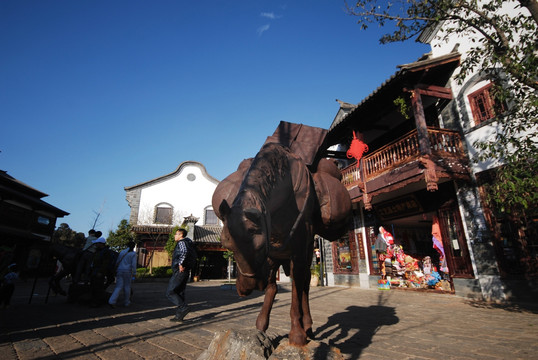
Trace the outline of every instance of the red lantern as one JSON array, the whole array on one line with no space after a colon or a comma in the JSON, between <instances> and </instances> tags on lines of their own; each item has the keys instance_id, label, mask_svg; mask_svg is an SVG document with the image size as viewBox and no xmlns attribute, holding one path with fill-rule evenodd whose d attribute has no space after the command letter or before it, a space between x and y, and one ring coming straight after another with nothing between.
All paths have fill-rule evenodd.
<instances>
[{"instance_id":1,"label":"red lantern","mask_svg":"<svg viewBox=\"0 0 538 360\"><path fill-rule=\"evenodd\" d=\"M366 153L368 150L368 145L363 142L356 137L355 131L353 131L353 139L349 148L346 154L348 158L355 158L358 162L365 152Z\"/></svg>"}]
</instances>

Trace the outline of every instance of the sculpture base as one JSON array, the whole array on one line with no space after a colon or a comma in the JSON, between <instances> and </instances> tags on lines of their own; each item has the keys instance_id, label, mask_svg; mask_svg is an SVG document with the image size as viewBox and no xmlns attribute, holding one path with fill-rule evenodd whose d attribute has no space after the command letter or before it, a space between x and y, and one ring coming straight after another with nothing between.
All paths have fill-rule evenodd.
<instances>
[{"instance_id":1,"label":"sculpture base","mask_svg":"<svg viewBox=\"0 0 538 360\"><path fill-rule=\"evenodd\" d=\"M275 350L273 342L265 333L257 330L241 331L227 330L217 333L206 351L199 356L197 360L232 360L241 359L264 360L274 360L295 359L299 360L314 359L343 360L344 358L339 350L326 344L315 341L311 341L306 345L301 347L290 345L286 339L282 339Z\"/></svg>"}]
</instances>

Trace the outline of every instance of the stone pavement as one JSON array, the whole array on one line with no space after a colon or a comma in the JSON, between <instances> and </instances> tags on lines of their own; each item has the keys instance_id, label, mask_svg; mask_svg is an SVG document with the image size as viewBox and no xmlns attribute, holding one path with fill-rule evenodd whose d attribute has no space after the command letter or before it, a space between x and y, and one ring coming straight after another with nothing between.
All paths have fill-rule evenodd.
<instances>
[{"instance_id":1,"label":"stone pavement","mask_svg":"<svg viewBox=\"0 0 538 360\"><path fill-rule=\"evenodd\" d=\"M168 321L174 312L165 296L166 282L138 282L133 284L133 305L128 308L90 308L84 305L67 303L65 297L53 296L45 303L47 289L46 280L39 280L31 304L28 303L33 281L18 284L10 308L0 310L0 360L53 359L196 359L208 347L216 332L229 329L240 330L254 329L255 320L263 299L263 293L257 292L246 298L240 298L232 288L223 289L220 281L206 281L188 284L187 294L191 310L182 324ZM311 290L311 305L316 342L336 347L348 359L538 359L538 304L494 305L473 301L450 295L398 290L367 290L343 287L316 287ZM290 284L282 283L274 305L268 334L276 345L287 340L289 326Z\"/></svg>"}]
</instances>

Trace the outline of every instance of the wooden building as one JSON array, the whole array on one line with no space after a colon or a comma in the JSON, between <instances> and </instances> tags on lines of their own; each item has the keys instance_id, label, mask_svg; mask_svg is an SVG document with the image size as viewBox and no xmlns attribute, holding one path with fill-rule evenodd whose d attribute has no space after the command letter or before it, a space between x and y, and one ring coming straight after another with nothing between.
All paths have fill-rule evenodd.
<instances>
[{"instance_id":1,"label":"wooden building","mask_svg":"<svg viewBox=\"0 0 538 360\"><path fill-rule=\"evenodd\" d=\"M0 170L0 273L4 271L10 263L17 263L19 270L23 276L37 271L42 262L42 256L46 254L54 232L57 219L70 214L46 202L42 199L48 195L22 182L11 176L5 171ZM53 267L46 269L52 271Z\"/></svg>"},{"instance_id":2,"label":"wooden building","mask_svg":"<svg viewBox=\"0 0 538 360\"><path fill-rule=\"evenodd\" d=\"M420 261L428 256L437 268L441 268L439 251L434 248L434 234L440 242L446 262L444 276L448 282L442 289L463 296L499 301L514 299L537 301L538 297L538 258L537 215L531 216L526 223L488 207L484 197L482 184L495 181L491 176L496 167L502 166L502 159L472 162L470 158L480 152L474 142L488 138L500 130L496 116L511 104L499 104L489 91L493 85L486 71L474 71L458 79L459 66L472 46L480 46L480 34L442 33L446 22L423 32L417 40L430 44L432 51L415 62L399 66L399 70L357 105L340 101L340 107L329 129L324 155L337 159L342 169L343 181L353 201L353 220L348 237L333 243L318 240L324 249L328 283L375 287L380 276L380 265L374 249L377 229L382 226L392 234L405 253ZM348 157L346 152L355 138L367 145L367 151L358 162ZM497 12L516 18L524 10L514 2L506 2Z\"/></svg>"},{"instance_id":3,"label":"wooden building","mask_svg":"<svg viewBox=\"0 0 538 360\"><path fill-rule=\"evenodd\" d=\"M358 139L367 145L368 150L358 163L349 159L343 151L331 150L327 155L338 158L342 168L343 182L349 191L354 207L354 224L348 238L332 245L334 284L357 284L364 287L376 286L379 275L379 266L374 247L378 227L382 226L394 234L396 241L407 254L419 259L428 256L439 261L439 256L432 243L432 225L437 218L440 223L443 243L449 270L447 274L452 285L447 291L471 292L475 286L475 272L460 210L464 190L470 182L469 161L459 132L455 125L440 123L440 114L452 98L451 89L446 87L447 81L459 64L460 53L452 53L435 58L426 56L416 62L400 66L400 70L355 107L343 102L329 130L327 141L328 146L340 145L340 149L347 149L355 133Z\"/></svg>"}]
</instances>

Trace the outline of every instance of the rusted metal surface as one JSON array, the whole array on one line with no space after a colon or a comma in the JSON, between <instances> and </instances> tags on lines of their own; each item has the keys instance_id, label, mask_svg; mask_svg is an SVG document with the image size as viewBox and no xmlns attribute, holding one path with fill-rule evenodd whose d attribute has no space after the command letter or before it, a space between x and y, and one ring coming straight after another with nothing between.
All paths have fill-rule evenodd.
<instances>
[{"instance_id":1,"label":"rusted metal surface","mask_svg":"<svg viewBox=\"0 0 538 360\"><path fill-rule=\"evenodd\" d=\"M238 293L242 296L249 295L254 289L265 290L265 299L256 322L256 328L261 331L267 330L272 306L277 291L276 274L280 266L293 278L294 299L290 313L292 326L289 334L290 344L305 345L307 336L312 333L308 296L310 273L310 264L313 254L314 235L319 234L331 240L336 240L347 227L351 210L349 194L340 181L340 174L334 163L328 160L321 160L319 166L315 163L317 154L326 134L326 130L282 122L273 135L266 142L254 159L244 161L237 170L222 181L217 187L213 195L212 204L216 214L224 223L221 239L223 246L233 251L239 272L236 283ZM319 170L313 175L308 165Z\"/></svg>"},{"instance_id":2,"label":"rusted metal surface","mask_svg":"<svg viewBox=\"0 0 538 360\"><path fill-rule=\"evenodd\" d=\"M273 134L267 138L265 144L270 143L279 143L289 148L291 152L299 156L308 167L315 163L317 154L326 137L328 131L325 129L281 121L279 125Z\"/></svg>"}]
</instances>

